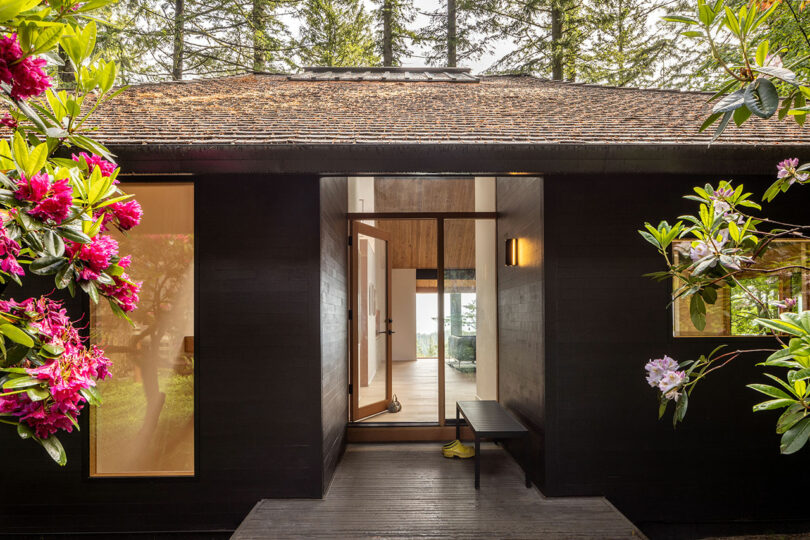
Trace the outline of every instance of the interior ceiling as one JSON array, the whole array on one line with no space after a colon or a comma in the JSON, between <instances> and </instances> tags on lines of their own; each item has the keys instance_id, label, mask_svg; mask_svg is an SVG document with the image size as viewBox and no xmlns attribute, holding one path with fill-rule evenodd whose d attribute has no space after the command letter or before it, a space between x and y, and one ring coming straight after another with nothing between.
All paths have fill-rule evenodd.
<instances>
[{"instance_id":1,"label":"interior ceiling","mask_svg":"<svg viewBox=\"0 0 810 540\"><path fill-rule=\"evenodd\" d=\"M452 179L448 178L377 178L374 182L374 212L470 212L475 210L475 180L471 178ZM392 268L400 269L437 269L437 233L435 220L378 220L377 227L391 233ZM445 268L475 268L475 226L473 220L447 220L445 224Z\"/></svg>"},{"instance_id":2,"label":"interior ceiling","mask_svg":"<svg viewBox=\"0 0 810 540\"><path fill-rule=\"evenodd\" d=\"M374 181L374 212L475 212L475 180L471 178L454 179L450 178L383 178L377 177Z\"/></svg>"},{"instance_id":3,"label":"interior ceiling","mask_svg":"<svg viewBox=\"0 0 810 540\"><path fill-rule=\"evenodd\" d=\"M378 220L376 227L389 233L391 238L392 269L437 269L437 229L435 220L404 219L406 220ZM446 269L475 269L475 221L469 220L445 220L445 259L444 264Z\"/></svg>"}]
</instances>

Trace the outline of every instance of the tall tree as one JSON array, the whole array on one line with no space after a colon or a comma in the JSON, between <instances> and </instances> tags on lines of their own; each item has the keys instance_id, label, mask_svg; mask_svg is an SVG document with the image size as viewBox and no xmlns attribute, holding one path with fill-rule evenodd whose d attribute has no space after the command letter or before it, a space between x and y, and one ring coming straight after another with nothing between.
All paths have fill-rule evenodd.
<instances>
[{"instance_id":1,"label":"tall tree","mask_svg":"<svg viewBox=\"0 0 810 540\"><path fill-rule=\"evenodd\" d=\"M579 0L529 0L525 1L511 0L504 1L490 0L480 8L488 13L491 21L490 26L497 29L499 37L514 41L514 49L502 57L492 67L493 71L531 74L549 77L555 80L575 80L582 63L581 47L586 35L582 4Z\"/></svg>"},{"instance_id":2,"label":"tall tree","mask_svg":"<svg viewBox=\"0 0 810 540\"><path fill-rule=\"evenodd\" d=\"M301 36L297 43L299 60L302 65L329 66L364 66L377 65L380 61L371 29L371 18L366 12L360 0L306 0L302 10L302 21Z\"/></svg>"},{"instance_id":3,"label":"tall tree","mask_svg":"<svg viewBox=\"0 0 810 540\"><path fill-rule=\"evenodd\" d=\"M106 17L112 24L99 32L99 46L103 53L121 64L121 79L125 83L238 73L248 71L261 71L282 69L292 65L290 35L280 16L280 12L299 0L175 0L171 3L161 0L124 0L107 10Z\"/></svg>"},{"instance_id":4,"label":"tall tree","mask_svg":"<svg viewBox=\"0 0 810 540\"><path fill-rule=\"evenodd\" d=\"M374 13L377 20L377 36L379 43L378 52L382 55L383 66L396 66L401 65L402 61L411 54L411 46L418 38L417 34L410 27L415 17L415 11L412 0L375 0L378 7Z\"/></svg>"},{"instance_id":5,"label":"tall tree","mask_svg":"<svg viewBox=\"0 0 810 540\"><path fill-rule=\"evenodd\" d=\"M473 61L492 51L490 36L492 32L491 24L493 19L489 12L483 9L484 4L497 3L497 0L444 0L436 10L422 13L428 17L428 23L419 33L419 40L427 46L425 58L428 64L452 67Z\"/></svg>"},{"instance_id":6,"label":"tall tree","mask_svg":"<svg viewBox=\"0 0 810 540\"><path fill-rule=\"evenodd\" d=\"M583 60L580 71L581 80L615 86L650 86L657 80L656 70L670 43L663 35L654 31L653 18L658 19L658 13L662 6L660 1L644 0L604 0L598 3L593 2L586 6L585 11L589 37L584 43Z\"/></svg>"}]
</instances>

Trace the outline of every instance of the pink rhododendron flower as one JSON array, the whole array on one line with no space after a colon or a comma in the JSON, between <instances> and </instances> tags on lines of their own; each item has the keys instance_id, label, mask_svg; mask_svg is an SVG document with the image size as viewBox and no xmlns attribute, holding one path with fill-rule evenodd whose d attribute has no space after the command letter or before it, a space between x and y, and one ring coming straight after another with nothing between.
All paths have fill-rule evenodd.
<instances>
[{"instance_id":1,"label":"pink rhododendron flower","mask_svg":"<svg viewBox=\"0 0 810 540\"><path fill-rule=\"evenodd\" d=\"M97 155L82 152L78 155L74 154L71 156L73 160L79 163L83 161L87 164L88 170L91 174L95 167L99 168L102 176L107 177L111 176L118 166L114 163L110 162ZM118 183L117 179L114 183Z\"/></svg>"},{"instance_id":2,"label":"pink rhododendron flower","mask_svg":"<svg viewBox=\"0 0 810 540\"><path fill-rule=\"evenodd\" d=\"M645 366L645 370L648 372L647 381L650 385L650 386L657 387L667 372L677 370L678 366L678 362L666 355L663 358L650 360Z\"/></svg>"},{"instance_id":3,"label":"pink rhododendron flower","mask_svg":"<svg viewBox=\"0 0 810 540\"><path fill-rule=\"evenodd\" d=\"M45 173L37 173L29 180L23 175L17 184L18 188L15 195L18 200L28 201L36 204L28 213L44 221L49 219L58 224L68 217L73 200L72 189L67 178L51 183L49 176Z\"/></svg>"},{"instance_id":4,"label":"pink rhododendron flower","mask_svg":"<svg viewBox=\"0 0 810 540\"><path fill-rule=\"evenodd\" d=\"M657 388L665 395L683 384L687 380L685 372L681 371L668 371L662 376Z\"/></svg>"},{"instance_id":5,"label":"pink rhododendron flower","mask_svg":"<svg viewBox=\"0 0 810 540\"><path fill-rule=\"evenodd\" d=\"M14 274L20 276L24 275L24 271L16 258L19 254L20 246L16 241L10 238L7 231L4 226L0 225L0 269L9 274Z\"/></svg>"},{"instance_id":6,"label":"pink rhododendron flower","mask_svg":"<svg viewBox=\"0 0 810 540\"><path fill-rule=\"evenodd\" d=\"M110 360L105 357L103 350L95 346L88 348L71 322L61 303L44 297L37 299L30 298L20 303L13 301L0 301L0 310L23 319L44 344L60 348L64 351L58 358L50 359L41 365L33 365L26 359L22 365L28 374L42 381L50 394L45 400L33 401L24 393L3 396L4 392L0 391L0 412L18 417L19 421L33 428L38 437L47 438L58 430L73 431L72 419L76 419L86 400L81 394L82 390L96 385L96 380L103 379L109 376Z\"/></svg>"},{"instance_id":7,"label":"pink rhododendron flower","mask_svg":"<svg viewBox=\"0 0 810 540\"><path fill-rule=\"evenodd\" d=\"M6 112L1 120L0 118L0 125L11 128L12 129L16 129L18 125L17 121Z\"/></svg>"},{"instance_id":8,"label":"pink rhododendron flower","mask_svg":"<svg viewBox=\"0 0 810 540\"><path fill-rule=\"evenodd\" d=\"M23 58L24 54L18 42L16 33L0 37L0 81L11 85L11 98L19 100L41 95L51 84L50 80L43 70L47 63L45 59L30 56Z\"/></svg>"},{"instance_id":9,"label":"pink rhododendron flower","mask_svg":"<svg viewBox=\"0 0 810 540\"><path fill-rule=\"evenodd\" d=\"M810 176L807 172L801 172L796 170L799 165L799 161L798 158L788 158L777 164L777 178L780 179L788 178L790 179L789 183L792 184L797 181L801 183L806 182Z\"/></svg>"},{"instance_id":10,"label":"pink rhododendron flower","mask_svg":"<svg viewBox=\"0 0 810 540\"><path fill-rule=\"evenodd\" d=\"M143 214L141 206L135 199L123 202L115 203L109 206L122 230L128 230L140 224Z\"/></svg>"},{"instance_id":11,"label":"pink rhododendron flower","mask_svg":"<svg viewBox=\"0 0 810 540\"><path fill-rule=\"evenodd\" d=\"M116 285L103 285L99 288L103 294L116 300L118 304L124 312L130 312L135 310L139 301L138 294L141 288L142 282L132 282L127 274L125 273L120 276L112 276Z\"/></svg>"},{"instance_id":12,"label":"pink rhododendron flower","mask_svg":"<svg viewBox=\"0 0 810 540\"><path fill-rule=\"evenodd\" d=\"M97 235L89 244L82 244L70 241L66 241L65 251L68 256L77 258L84 263L85 268L97 274L106 270L110 265L112 258L118 255L118 242L113 238L106 235ZM80 271L80 279L82 279Z\"/></svg>"}]
</instances>

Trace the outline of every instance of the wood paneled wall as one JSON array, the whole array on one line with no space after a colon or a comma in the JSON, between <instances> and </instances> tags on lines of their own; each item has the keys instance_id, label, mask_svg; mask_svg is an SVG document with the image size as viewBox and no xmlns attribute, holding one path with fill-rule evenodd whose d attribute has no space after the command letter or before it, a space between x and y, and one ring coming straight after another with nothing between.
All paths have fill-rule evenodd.
<instances>
[{"instance_id":1,"label":"wood paneled wall","mask_svg":"<svg viewBox=\"0 0 810 540\"><path fill-rule=\"evenodd\" d=\"M544 313L545 303L542 255L539 250L544 238L543 207L543 179L535 177L509 177L496 179L498 258L498 329L499 401L530 428L532 462L528 464L531 478L542 487L545 482L545 421L546 403ZM506 238L517 238L521 266L509 267L503 265ZM523 463L523 450L519 445L510 445L509 449Z\"/></svg>"},{"instance_id":2,"label":"wood paneled wall","mask_svg":"<svg viewBox=\"0 0 810 540\"><path fill-rule=\"evenodd\" d=\"M188 479L87 479L86 460L87 413L81 415L82 431L61 436L69 458L64 469L52 463L40 447L29 441L21 441L12 429L0 429L3 462L14 465L3 468L0 513L2 534L59 532L152 531L200 531L226 531L235 528L258 499L270 497L321 497L323 484L322 387L320 295L321 279L319 179L314 176L274 176L255 174L233 179L227 175L195 178L198 346L196 353L198 398L197 477ZM15 298L54 290L51 277L12 293ZM69 299L70 311L78 317L82 312L82 301Z\"/></svg>"},{"instance_id":3,"label":"wood paneled wall","mask_svg":"<svg viewBox=\"0 0 810 540\"><path fill-rule=\"evenodd\" d=\"M327 490L339 460L344 450L348 412L347 390L348 386L348 286L347 223L346 214L348 210L347 177L335 177L320 179L320 252L321 388L321 400L323 443L323 493Z\"/></svg>"}]
</instances>

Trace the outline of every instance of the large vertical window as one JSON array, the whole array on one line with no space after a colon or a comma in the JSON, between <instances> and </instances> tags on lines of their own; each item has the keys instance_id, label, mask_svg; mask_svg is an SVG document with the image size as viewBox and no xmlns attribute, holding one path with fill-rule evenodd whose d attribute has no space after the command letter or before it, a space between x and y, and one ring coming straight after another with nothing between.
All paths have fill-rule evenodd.
<instances>
[{"instance_id":1,"label":"large vertical window","mask_svg":"<svg viewBox=\"0 0 810 540\"><path fill-rule=\"evenodd\" d=\"M90 476L189 476L194 474L194 216L194 189L192 183L161 184L126 184L126 191L135 195L145 211L142 224L128 233L111 232L119 242L121 253L133 254L129 275L143 281L138 309L131 314L132 325L116 317L104 303L91 307L91 339L104 347L112 361L112 377L99 385L103 400L102 407L90 409Z\"/></svg>"}]
</instances>

